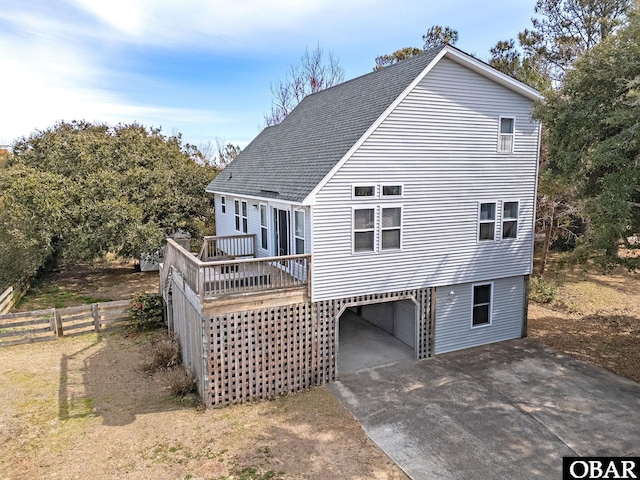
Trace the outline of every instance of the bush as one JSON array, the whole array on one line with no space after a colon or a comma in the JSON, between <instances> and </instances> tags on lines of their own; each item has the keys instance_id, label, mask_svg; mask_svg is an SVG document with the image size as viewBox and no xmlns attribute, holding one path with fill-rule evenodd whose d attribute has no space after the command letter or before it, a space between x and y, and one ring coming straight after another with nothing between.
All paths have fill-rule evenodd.
<instances>
[{"instance_id":1,"label":"bush","mask_svg":"<svg viewBox=\"0 0 640 480\"><path fill-rule=\"evenodd\" d=\"M157 371L170 369L179 365L181 361L179 345L176 338L167 334L164 334L158 337L153 338L148 346L150 361L144 364L143 369L151 374Z\"/></svg>"},{"instance_id":2,"label":"bush","mask_svg":"<svg viewBox=\"0 0 640 480\"><path fill-rule=\"evenodd\" d=\"M131 307L129 309L130 327L137 331L142 331L154 329L163 326L163 315L164 309L162 297L159 295L142 292L133 295Z\"/></svg>"},{"instance_id":3,"label":"bush","mask_svg":"<svg viewBox=\"0 0 640 480\"><path fill-rule=\"evenodd\" d=\"M165 375L168 388L172 395L179 397L185 397L192 394L197 394L197 381L195 377L187 372L183 367L179 366L167 371Z\"/></svg>"},{"instance_id":4,"label":"bush","mask_svg":"<svg viewBox=\"0 0 640 480\"><path fill-rule=\"evenodd\" d=\"M558 294L558 288L555 284L540 277L531 277L529 285L529 299L539 303L550 303L554 301Z\"/></svg>"}]
</instances>

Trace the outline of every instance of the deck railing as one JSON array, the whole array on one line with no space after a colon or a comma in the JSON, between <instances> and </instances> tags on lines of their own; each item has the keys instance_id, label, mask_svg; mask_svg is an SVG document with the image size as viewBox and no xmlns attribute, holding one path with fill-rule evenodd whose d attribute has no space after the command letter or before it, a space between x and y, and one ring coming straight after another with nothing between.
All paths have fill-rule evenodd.
<instances>
[{"instance_id":1,"label":"deck railing","mask_svg":"<svg viewBox=\"0 0 640 480\"><path fill-rule=\"evenodd\" d=\"M311 255L293 255L289 256L243 259L204 263L204 295L208 297L256 291L269 290L301 286L309 283Z\"/></svg>"},{"instance_id":2,"label":"deck railing","mask_svg":"<svg viewBox=\"0 0 640 480\"><path fill-rule=\"evenodd\" d=\"M216 260L222 260L240 257L254 257L256 252L256 235L252 234L244 234L246 235L223 236L209 236L205 237L199 259L205 262Z\"/></svg>"},{"instance_id":3,"label":"deck railing","mask_svg":"<svg viewBox=\"0 0 640 480\"><path fill-rule=\"evenodd\" d=\"M255 241L254 234L228 237L210 237L206 238L199 258L188 251L171 239L167 240L161 272L161 284L164 292L168 286L167 282L172 266L179 273L183 280L201 299L240 293L257 292L310 285L311 267L311 255L296 255L256 258L230 258L229 252L237 253L241 256L249 256ZM213 254L221 246L225 246L227 253L220 255ZM203 261L204 258L217 258L212 261Z\"/></svg>"}]
</instances>

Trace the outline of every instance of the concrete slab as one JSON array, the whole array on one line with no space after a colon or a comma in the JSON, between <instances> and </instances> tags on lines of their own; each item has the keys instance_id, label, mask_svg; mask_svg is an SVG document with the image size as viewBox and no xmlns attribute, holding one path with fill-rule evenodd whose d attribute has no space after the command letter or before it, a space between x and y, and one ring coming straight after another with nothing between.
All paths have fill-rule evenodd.
<instances>
[{"instance_id":1,"label":"concrete slab","mask_svg":"<svg viewBox=\"0 0 640 480\"><path fill-rule=\"evenodd\" d=\"M560 354L529 339L522 339L441 355L431 359L376 367L342 375L339 381L328 386L362 424L366 433L413 479L539 479L561 478L562 456L609 455L640 455L640 385L568 356Z\"/></svg>"},{"instance_id":2,"label":"concrete slab","mask_svg":"<svg viewBox=\"0 0 640 480\"><path fill-rule=\"evenodd\" d=\"M356 372L363 369L395 363L401 361L410 361L416 358L413 349L380 328L365 320L360 316L347 309L340 318L338 344L339 342L338 361L338 375L345 373Z\"/></svg>"}]
</instances>

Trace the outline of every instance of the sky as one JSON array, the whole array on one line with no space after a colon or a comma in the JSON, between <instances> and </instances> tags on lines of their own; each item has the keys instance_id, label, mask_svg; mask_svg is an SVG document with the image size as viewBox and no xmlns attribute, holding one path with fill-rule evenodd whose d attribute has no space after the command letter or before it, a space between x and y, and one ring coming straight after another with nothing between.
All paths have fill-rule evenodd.
<instances>
[{"instance_id":1,"label":"sky","mask_svg":"<svg viewBox=\"0 0 640 480\"><path fill-rule=\"evenodd\" d=\"M271 85L284 79L290 66L297 63L306 49L320 45L326 53L332 51L345 71L345 80L371 72L376 56L409 46L422 47L422 37L432 25L448 26L460 32L457 47L486 61L491 47L498 41L517 37L517 33L530 26L536 0L451 0L445 1L399 0L0 0L0 145L54 125L58 121L84 120L112 124L137 122L149 127L160 127L165 135L181 134L184 142L196 145L219 141L245 147L264 127L264 114L271 110Z\"/></svg>"}]
</instances>

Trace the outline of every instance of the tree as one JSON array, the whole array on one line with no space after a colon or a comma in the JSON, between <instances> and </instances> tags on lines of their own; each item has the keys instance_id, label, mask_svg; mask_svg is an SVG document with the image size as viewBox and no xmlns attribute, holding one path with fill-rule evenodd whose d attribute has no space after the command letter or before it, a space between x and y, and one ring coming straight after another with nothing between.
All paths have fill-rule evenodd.
<instances>
[{"instance_id":1,"label":"tree","mask_svg":"<svg viewBox=\"0 0 640 480\"><path fill-rule=\"evenodd\" d=\"M240 147L216 138L215 143L208 141L198 145L199 158L203 164L214 167L221 170L234 160L240 153L242 149Z\"/></svg>"},{"instance_id":2,"label":"tree","mask_svg":"<svg viewBox=\"0 0 640 480\"><path fill-rule=\"evenodd\" d=\"M344 70L332 52L328 52L328 57L325 61L323 49L318 45L312 50L306 49L298 65L292 65L285 79L271 85L272 99L271 113L265 114L265 122L267 126L278 125L304 97L335 85L344 80Z\"/></svg>"},{"instance_id":3,"label":"tree","mask_svg":"<svg viewBox=\"0 0 640 480\"><path fill-rule=\"evenodd\" d=\"M376 66L374 67L374 71L379 70L387 66L394 64L411 57L419 54L423 52L423 50L419 48L415 47L406 47L401 49L397 50L391 54L379 56L375 60Z\"/></svg>"},{"instance_id":4,"label":"tree","mask_svg":"<svg viewBox=\"0 0 640 480\"><path fill-rule=\"evenodd\" d=\"M548 93L546 102L538 105L534 113L548 126L549 168L552 173L566 179L575 186L578 196L585 203L584 211L590 227L583 244L590 250L604 253L606 261L618 261L618 247L621 241L630 247L638 248L637 241L634 245L627 239L640 233L640 137L637 132L640 119L640 13L636 10L630 17L628 25L608 37L582 55L567 74L560 90Z\"/></svg>"},{"instance_id":5,"label":"tree","mask_svg":"<svg viewBox=\"0 0 640 480\"><path fill-rule=\"evenodd\" d=\"M537 0L534 12L540 17L532 19L532 29L526 29L517 35L520 49L516 49L514 40L500 41L491 50L490 64L496 68L537 88L541 79L549 78L556 86L560 86L564 76L576 59L625 24L633 0Z\"/></svg>"},{"instance_id":6,"label":"tree","mask_svg":"<svg viewBox=\"0 0 640 480\"><path fill-rule=\"evenodd\" d=\"M148 129L138 124L111 126L83 122L59 123L49 129L18 140L0 178L0 265L0 284L10 284L23 275L32 276L49 260L63 258L70 261L91 260L112 253L125 257L137 257L144 252L155 252L166 237L179 229L199 236L212 215L211 199L205 195L204 189L217 173L217 169L197 163L198 150L182 143L180 136L165 137L158 129Z\"/></svg>"},{"instance_id":7,"label":"tree","mask_svg":"<svg viewBox=\"0 0 640 480\"><path fill-rule=\"evenodd\" d=\"M450 45L455 45L458 40L458 32L448 27L444 27L437 25L430 27L427 34L423 35L422 38L424 42L423 49L425 51L429 49L438 47L449 44Z\"/></svg>"},{"instance_id":8,"label":"tree","mask_svg":"<svg viewBox=\"0 0 640 480\"><path fill-rule=\"evenodd\" d=\"M429 49L441 46L446 44L455 45L458 39L458 32L448 27L444 27L434 24L422 38L424 42L423 48L413 47L407 47L397 50L391 54L383 55L376 57L374 71L379 70L387 66L394 64L411 57L419 54Z\"/></svg>"}]
</instances>

